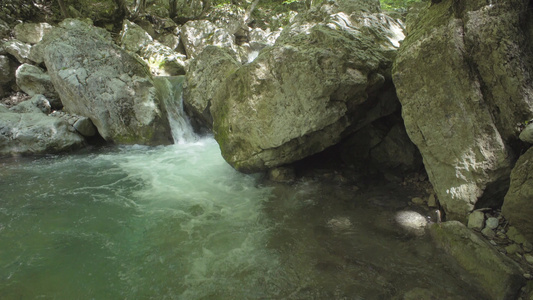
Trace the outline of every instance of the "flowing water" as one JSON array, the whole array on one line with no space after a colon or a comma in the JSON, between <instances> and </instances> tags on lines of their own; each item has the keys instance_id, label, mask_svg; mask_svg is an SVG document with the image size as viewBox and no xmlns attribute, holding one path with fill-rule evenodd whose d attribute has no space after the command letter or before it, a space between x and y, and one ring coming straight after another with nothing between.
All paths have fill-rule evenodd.
<instances>
[{"instance_id":1,"label":"flowing water","mask_svg":"<svg viewBox=\"0 0 533 300\"><path fill-rule=\"evenodd\" d=\"M103 148L92 152L27 158L13 157L0 159L0 299L402 299L406 294L415 299L426 299L429 292L437 299L472 299L478 290L463 281L464 275L433 245L428 237L413 235L402 230L394 222L395 213L406 208L408 199L397 187L385 186L365 187L356 192L352 186L308 179L291 185L270 184L258 176L244 175L235 171L221 157L219 147L211 137L195 138L165 147L128 146Z\"/></svg>"}]
</instances>

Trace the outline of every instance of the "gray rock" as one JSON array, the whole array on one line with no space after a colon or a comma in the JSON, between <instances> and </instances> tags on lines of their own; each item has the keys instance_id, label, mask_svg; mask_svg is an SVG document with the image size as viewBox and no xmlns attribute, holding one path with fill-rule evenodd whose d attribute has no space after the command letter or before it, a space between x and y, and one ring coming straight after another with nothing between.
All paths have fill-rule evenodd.
<instances>
[{"instance_id":1,"label":"gray rock","mask_svg":"<svg viewBox=\"0 0 533 300\"><path fill-rule=\"evenodd\" d=\"M458 6L452 1L444 1L436 5L427 6L420 14L409 35L402 43L393 71L393 78L400 99L407 132L422 154L429 178L448 217L465 221L467 213L480 201L487 207L500 205L506 190L508 178L514 158L509 151L512 145L508 142L516 138L515 125L533 115L533 107L530 103L533 87L529 84L533 66L527 45L528 35L519 23L520 17L527 8L527 1L511 0L499 5L492 5L485 0L460 1ZM482 66L474 70L471 65Z\"/></svg>"},{"instance_id":2,"label":"gray rock","mask_svg":"<svg viewBox=\"0 0 533 300\"><path fill-rule=\"evenodd\" d=\"M525 260L526 258L527 263L532 264L533 266L533 256L528 254L527 254L525 255L524 256Z\"/></svg>"},{"instance_id":3,"label":"gray rock","mask_svg":"<svg viewBox=\"0 0 533 300\"><path fill-rule=\"evenodd\" d=\"M4 48L6 52L14 57L21 63L23 63L30 62L29 55L30 55L31 45L22 42L17 40L11 40L4 43Z\"/></svg>"},{"instance_id":4,"label":"gray rock","mask_svg":"<svg viewBox=\"0 0 533 300\"><path fill-rule=\"evenodd\" d=\"M158 38L158 41L162 44L168 47L173 51L177 51L177 50L180 45L180 37L176 35L169 33Z\"/></svg>"},{"instance_id":5,"label":"gray rock","mask_svg":"<svg viewBox=\"0 0 533 300\"><path fill-rule=\"evenodd\" d=\"M91 118L104 140L121 144L145 144L149 145L168 144L172 142L169 124L161 103L146 65L130 54L112 43L107 33L103 33L94 27L78 20L67 19L61 23L61 27L46 35L45 63L52 81L61 98L64 107L67 112Z\"/></svg>"},{"instance_id":6,"label":"gray rock","mask_svg":"<svg viewBox=\"0 0 533 300\"><path fill-rule=\"evenodd\" d=\"M125 19L123 23L123 27L120 34L120 38L121 44L123 48L129 51L135 52L139 52L142 48L149 44L153 42L153 38L142 28L138 25Z\"/></svg>"},{"instance_id":7,"label":"gray rock","mask_svg":"<svg viewBox=\"0 0 533 300\"><path fill-rule=\"evenodd\" d=\"M172 50L171 48L155 41L140 49L139 54L148 64L153 75L158 76L169 76L184 75L186 67L186 56L177 52Z\"/></svg>"},{"instance_id":8,"label":"gray rock","mask_svg":"<svg viewBox=\"0 0 533 300\"><path fill-rule=\"evenodd\" d=\"M86 141L79 135L68 130L68 124L63 120L43 114L42 112L26 113L11 113L0 112L0 155L25 154L56 153L82 147Z\"/></svg>"},{"instance_id":9,"label":"gray rock","mask_svg":"<svg viewBox=\"0 0 533 300\"><path fill-rule=\"evenodd\" d=\"M260 50L267 46L272 46L280 35L282 30L272 31L268 28L264 30L260 28L253 28L249 33L249 43L253 51L254 50Z\"/></svg>"},{"instance_id":10,"label":"gray rock","mask_svg":"<svg viewBox=\"0 0 533 300\"><path fill-rule=\"evenodd\" d=\"M51 25L47 23L18 23L14 28L14 32L15 38L25 43L34 44L39 43L42 39L44 35L52 29Z\"/></svg>"},{"instance_id":11,"label":"gray rock","mask_svg":"<svg viewBox=\"0 0 533 300\"><path fill-rule=\"evenodd\" d=\"M484 236L489 239L494 239L496 235L494 231L490 228L486 227L482 229L481 232L483 235Z\"/></svg>"},{"instance_id":12,"label":"gray rock","mask_svg":"<svg viewBox=\"0 0 533 300\"><path fill-rule=\"evenodd\" d=\"M404 128L403 124L398 123L393 126L381 142L376 146L370 150L370 158L382 169L399 169L404 171L411 170L418 170L422 165L422 160L419 151L410 140Z\"/></svg>"},{"instance_id":13,"label":"gray rock","mask_svg":"<svg viewBox=\"0 0 533 300\"><path fill-rule=\"evenodd\" d=\"M489 217L485 222L485 226L490 229L496 229L498 227L499 223L499 222L498 218L493 217Z\"/></svg>"},{"instance_id":14,"label":"gray rock","mask_svg":"<svg viewBox=\"0 0 533 300\"><path fill-rule=\"evenodd\" d=\"M424 216L417 212L413 211L401 211L395 214L395 219L396 223L403 229L407 231L418 235L422 235L424 233L424 229L428 224L427 220Z\"/></svg>"},{"instance_id":15,"label":"gray rock","mask_svg":"<svg viewBox=\"0 0 533 300\"><path fill-rule=\"evenodd\" d=\"M292 182L295 180L295 176L294 169L289 167L278 167L268 171L269 180L276 182L283 182L287 183Z\"/></svg>"},{"instance_id":16,"label":"gray rock","mask_svg":"<svg viewBox=\"0 0 533 300\"><path fill-rule=\"evenodd\" d=\"M521 249L519 245L517 244L512 244L505 247L505 249L506 253L511 256L513 255L521 252Z\"/></svg>"},{"instance_id":17,"label":"gray rock","mask_svg":"<svg viewBox=\"0 0 533 300\"><path fill-rule=\"evenodd\" d=\"M518 229L526 238L529 242L533 242L533 202L530 200L533 199L533 148L529 148L518 160L511 174L511 183L502 207L502 214L509 223Z\"/></svg>"},{"instance_id":18,"label":"gray rock","mask_svg":"<svg viewBox=\"0 0 533 300\"><path fill-rule=\"evenodd\" d=\"M213 130L224 157L233 167L242 172L255 172L290 163L321 151L337 143L344 137L381 117L392 113L396 108L397 102L389 103L390 99L370 98L368 93L377 92L383 85L396 49L384 31L395 22L384 17L382 26L371 26L375 16L359 16L347 17L344 13L333 16L324 15L322 20L310 26L309 20L301 19L285 29L273 47L264 48L254 61L241 67L229 74L223 86L212 100L211 112L214 122Z\"/></svg>"},{"instance_id":19,"label":"gray rock","mask_svg":"<svg viewBox=\"0 0 533 300\"><path fill-rule=\"evenodd\" d=\"M480 230L483 228L485 220L484 219L484 213L481 211L475 210L477 211L473 211L468 217L468 228L474 229L476 230Z\"/></svg>"},{"instance_id":20,"label":"gray rock","mask_svg":"<svg viewBox=\"0 0 533 300\"><path fill-rule=\"evenodd\" d=\"M18 87L28 95L33 96L38 94L42 94L49 100L52 107L57 109L62 107L59 97L53 85L49 75L40 68L36 66L28 64L22 64L16 71L16 82Z\"/></svg>"},{"instance_id":21,"label":"gray rock","mask_svg":"<svg viewBox=\"0 0 533 300\"><path fill-rule=\"evenodd\" d=\"M51 106L49 101L44 95L36 94L31 99L24 101L9 109L10 111L18 113L39 113L50 114L51 110Z\"/></svg>"},{"instance_id":22,"label":"gray rock","mask_svg":"<svg viewBox=\"0 0 533 300\"><path fill-rule=\"evenodd\" d=\"M190 63L186 77L187 79L184 88L184 101L185 107L190 116L198 123L208 128L212 128L213 124L213 119L210 110L214 98L225 86L224 82L233 71L237 70L240 65L235 54L232 50L211 46L207 46L203 52L195 59Z\"/></svg>"},{"instance_id":23,"label":"gray rock","mask_svg":"<svg viewBox=\"0 0 533 300\"><path fill-rule=\"evenodd\" d=\"M528 143L533 144L533 123L529 123L520 134L519 136L520 140L521 140Z\"/></svg>"},{"instance_id":24,"label":"gray rock","mask_svg":"<svg viewBox=\"0 0 533 300\"><path fill-rule=\"evenodd\" d=\"M73 125L73 126L76 130L78 132L83 136L87 137L91 137L96 136L97 132L96 128L90 119L85 117L80 117Z\"/></svg>"},{"instance_id":25,"label":"gray rock","mask_svg":"<svg viewBox=\"0 0 533 300\"><path fill-rule=\"evenodd\" d=\"M518 244L521 244L526 242L526 239L524 235L514 226L510 226L506 234L508 238Z\"/></svg>"},{"instance_id":26,"label":"gray rock","mask_svg":"<svg viewBox=\"0 0 533 300\"><path fill-rule=\"evenodd\" d=\"M181 31L181 38L188 58L194 58L202 52L204 48L210 45L231 49L236 53L238 52L237 47L235 44L235 36L225 28L218 27L208 20L196 20L194 21L189 21L182 26Z\"/></svg>"},{"instance_id":27,"label":"gray rock","mask_svg":"<svg viewBox=\"0 0 533 300\"><path fill-rule=\"evenodd\" d=\"M423 199L419 197L415 197L411 199L411 203L412 202L415 204L420 205L424 205L425 203L424 199Z\"/></svg>"},{"instance_id":28,"label":"gray rock","mask_svg":"<svg viewBox=\"0 0 533 300\"><path fill-rule=\"evenodd\" d=\"M427 203L428 207L433 208L433 207L437 207L437 201L435 196L436 195L432 193L428 198Z\"/></svg>"},{"instance_id":29,"label":"gray rock","mask_svg":"<svg viewBox=\"0 0 533 300\"><path fill-rule=\"evenodd\" d=\"M483 296L489 299L516 299L519 293L521 288L525 283L520 267L514 261L500 253L473 232L458 221L451 221L430 226L430 233L437 245L454 258L455 261L471 275L471 280L475 280L488 293Z\"/></svg>"},{"instance_id":30,"label":"gray rock","mask_svg":"<svg viewBox=\"0 0 533 300\"><path fill-rule=\"evenodd\" d=\"M137 53L146 61L150 68L153 75L160 76L172 76L185 74L185 55L178 53L171 48L158 42L153 40L151 36L142 28L138 25L127 20L124 20L123 24L123 28L120 35L121 37L121 44L124 49Z\"/></svg>"}]
</instances>

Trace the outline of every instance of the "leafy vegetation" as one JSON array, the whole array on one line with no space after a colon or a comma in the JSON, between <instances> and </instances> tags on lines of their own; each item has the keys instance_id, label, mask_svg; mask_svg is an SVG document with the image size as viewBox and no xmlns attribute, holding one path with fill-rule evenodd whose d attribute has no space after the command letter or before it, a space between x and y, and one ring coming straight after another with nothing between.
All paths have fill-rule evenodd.
<instances>
[{"instance_id":1,"label":"leafy vegetation","mask_svg":"<svg viewBox=\"0 0 533 300\"><path fill-rule=\"evenodd\" d=\"M416 3L424 1L425 0L380 0L382 10L397 11L404 11L412 5Z\"/></svg>"}]
</instances>

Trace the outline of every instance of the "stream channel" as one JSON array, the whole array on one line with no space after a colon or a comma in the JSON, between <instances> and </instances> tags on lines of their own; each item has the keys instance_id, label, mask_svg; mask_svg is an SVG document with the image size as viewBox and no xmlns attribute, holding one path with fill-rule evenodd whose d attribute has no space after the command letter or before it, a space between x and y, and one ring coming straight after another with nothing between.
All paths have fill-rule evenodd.
<instances>
[{"instance_id":1,"label":"stream channel","mask_svg":"<svg viewBox=\"0 0 533 300\"><path fill-rule=\"evenodd\" d=\"M212 137L196 137L174 126L173 131L180 131L176 144L169 146L112 146L69 154L32 157L12 157L0 159L0 299L405 299L422 299L415 296L430 293L440 299L477 299L478 290L441 250L435 248L428 234L416 235L403 230L393 221L397 212L408 208L409 196L396 185L363 186L355 192L353 186L319 180L303 179L291 184L273 184L256 175L245 175L236 171L222 159L218 145Z\"/></svg>"}]
</instances>

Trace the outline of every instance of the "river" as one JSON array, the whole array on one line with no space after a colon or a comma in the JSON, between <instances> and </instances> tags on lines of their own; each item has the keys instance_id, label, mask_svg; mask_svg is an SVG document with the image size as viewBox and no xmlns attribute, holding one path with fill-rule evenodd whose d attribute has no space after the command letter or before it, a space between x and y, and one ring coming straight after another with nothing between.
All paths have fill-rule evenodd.
<instances>
[{"instance_id":1,"label":"river","mask_svg":"<svg viewBox=\"0 0 533 300\"><path fill-rule=\"evenodd\" d=\"M244 175L231 168L222 158L217 144L212 137L190 137L170 146L110 146L68 154L31 157L10 157L0 159L0 299L424 299L428 294L440 299L471 299L479 291L464 280L465 276L444 253L435 247L427 235L407 233L394 222L397 213L408 209L409 195L400 185L354 185L307 178L301 179L292 184L274 184L257 175Z\"/></svg>"}]
</instances>

